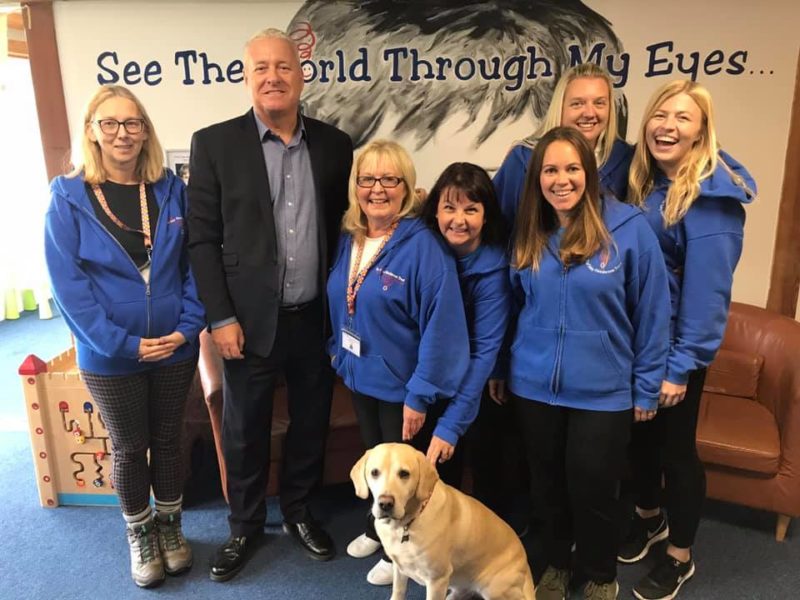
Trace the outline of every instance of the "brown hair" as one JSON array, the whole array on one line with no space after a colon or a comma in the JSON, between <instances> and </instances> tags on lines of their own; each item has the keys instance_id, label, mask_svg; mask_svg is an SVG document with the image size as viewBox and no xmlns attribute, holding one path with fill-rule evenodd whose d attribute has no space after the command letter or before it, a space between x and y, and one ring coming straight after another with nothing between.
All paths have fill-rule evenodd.
<instances>
[{"instance_id":1,"label":"brown hair","mask_svg":"<svg viewBox=\"0 0 800 600\"><path fill-rule=\"evenodd\" d=\"M584 136L577 130L567 127L557 127L544 134L534 149L527 173L523 194L516 220L514 240L513 265L518 269L530 267L536 272L539 268L543 251L551 234L558 229L558 217L554 209L545 198L541 188L540 177L546 150L553 142L560 141L567 142L576 149L585 173L585 192L572 211L571 217L561 240L559 254L564 266L583 262L609 243L610 235L602 219L599 191L599 178L595 156Z\"/></svg>"}]
</instances>

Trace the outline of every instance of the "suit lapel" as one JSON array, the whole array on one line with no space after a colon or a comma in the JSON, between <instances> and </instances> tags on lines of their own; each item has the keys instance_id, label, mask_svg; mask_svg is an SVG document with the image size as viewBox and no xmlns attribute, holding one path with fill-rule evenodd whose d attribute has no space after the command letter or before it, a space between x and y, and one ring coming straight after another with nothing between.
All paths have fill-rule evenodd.
<instances>
[{"instance_id":1,"label":"suit lapel","mask_svg":"<svg viewBox=\"0 0 800 600\"><path fill-rule=\"evenodd\" d=\"M255 116L252 109L240 118L240 124L244 146L241 153L244 168L239 171L250 180L248 186L252 191L253 195L258 199L261 208L264 221L274 232L274 223L271 196L271 190L265 163L262 146L255 120Z\"/></svg>"},{"instance_id":2,"label":"suit lapel","mask_svg":"<svg viewBox=\"0 0 800 600\"><path fill-rule=\"evenodd\" d=\"M323 174L325 169L325 154L323 146L323 141L316 128L314 122L300 115L304 123L306 134L306 140L310 158L315 191L315 198L319 215L324 218L324 201L322 193L322 183L324 180Z\"/></svg>"},{"instance_id":3,"label":"suit lapel","mask_svg":"<svg viewBox=\"0 0 800 600\"><path fill-rule=\"evenodd\" d=\"M315 192L315 199L318 228L319 265L320 289L325 291L325 278L328 252L331 250L327 248L327 225L329 221L326 209L323 190L323 184L326 180L325 172L326 166L324 140L314 121L307 119L301 115L303 120L306 133L306 141L310 159Z\"/></svg>"}]
</instances>

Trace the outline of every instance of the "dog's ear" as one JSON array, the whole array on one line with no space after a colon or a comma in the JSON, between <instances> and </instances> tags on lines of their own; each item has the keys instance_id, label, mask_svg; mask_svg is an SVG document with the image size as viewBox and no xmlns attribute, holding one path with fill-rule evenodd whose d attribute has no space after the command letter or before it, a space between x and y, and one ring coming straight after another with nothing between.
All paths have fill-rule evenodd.
<instances>
[{"instance_id":1,"label":"dog's ear","mask_svg":"<svg viewBox=\"0 0 800 600\"><path fill-rule=\"evenodd\" d=\"M419 475L419 480L415 496L417 500L421 503L429 499L433 491L434 486L440 477L435 467L422 452L417 452Z\"/></svg>"},{"instance_id":2,"label":"dog's ear","mask_svg":"<svg viewBox=\"0 0 800 600\"><path fill-rule=\"evenodd\" d=\"M356 495L361 498L366 499L369 494L369 489L366 477L366 463L371 452L371 450L367 450L361 458L356 463L352 468L350 473L350 477L354 485Z\"/></svg>"}]
</instances>

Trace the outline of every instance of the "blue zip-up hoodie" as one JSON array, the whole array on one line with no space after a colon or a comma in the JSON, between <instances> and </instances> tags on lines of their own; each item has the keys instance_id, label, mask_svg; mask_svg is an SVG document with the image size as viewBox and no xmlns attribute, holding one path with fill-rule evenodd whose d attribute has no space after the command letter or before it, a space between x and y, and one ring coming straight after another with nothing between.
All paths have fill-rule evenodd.
<instances>
[{"instance_id":1,"label":"blue zip-up hoodie","mask_svg":"<svg viewBox=\"0 0 800 600\"><path fill-rule=\"evenodd\" d=\"M647 410L656 409L668 352L669 310L667 275L658 243L641 210L609 198L603 201L603 219L613 239L610 250L597 253L584 263L565 268L558 255L558 235L554 234L542 256L539 271L511 269L511 284L516 298L523 301L510 354L509 388L517 395L529 399L572 408L602 411L620 411L637 407Z\"/></svg>"},{"instance_id":2,"label":"blue zip-up hoodie","mask_svg":"<svg viewBox=\"0 0 800 600\"><path fill-rule=\"evenodd\" d=\"M451 417L450 412L456 413L456 407L464 406L466 410L458 412L461 419L454 427L462 435L477 416L483 389L494 368L507 329L512 302L508 272L508 258L503 249L495 246L481 245L472 255L458 261L459 278L469 336L470 357L468 370L455 398L440 420Z\"/></svg>"},{"instance_id":3,"label":"blue zip-up hoodie","mask_svg":"<svg viewBox=\"0 0 800 600\"><path fill-rule=\"evenodd\" d=\"M466 372L469 361L469 342L455 262L441 242L418 218L401 219L394 234L378 256L357 294L353 319L347 314L346 293L349 276L352 238L348 233L341 236L334 265L328 279L327 289L333 335L327 346L335 368L349 389L388 402L403 403L422 413L437 399L454 397ZM342 330L343 326L360 336L360 357L342 348ZM445 430L435 434L454 444L461 432L447 424L465 421L460 415L454 415L440 424Z\"/></svg>"},{"instance_id":4,"label":"blue zip-up hoodie","mask_svg":"<svg viewBox=\"0 0 800 600\"><path fill-rule=\"evenodd\" d=\"M520 145L513 147L492 179L495 188L502 213L509 225L513 226L523 190L526 176L533 150L528 146ZM629 168L633 157L633 146L618 138L613 144L611 154L606 162L599 169L601 188L606 195L610 192L620 201L624 201L627 195L628 177Z\"/></svg>"},{"instance_id":5,"label":"blue zip-up hoodie","mask_svg":"<svg viewBox=\"0 0 800 600\"><path fill-rule=\"evenodd\" d=\"M55 299L76 339L77 363L81 369L100 375L124 375L144 371L190 358L198 353L198 335L204 325L204 310L198 298L186 251L185 232L186 195L183 182L168 170L164 177L152 185L159 208L151 260L150 281L146 284L130 256L96 217L82 177L56 177L51 183L51 202L46 216L45 235L45 254ZM169 358L154 363L138 362L140 338L156 338L179 331L187 341Z\"/></svg>"},{"instance_id":6,"label":"blue zip-up hoodie","mask_svg":"<svg viewBox=\"0 0 800 600\"><path fill-rule=\"evenodd\" d=\"M661 211L671 182L660 171L654 182L654 188L645 200L647 220L657 235L667 268L671 303L671 345L665 379L676 384L686 384L691 371L705 367L712 361L722 341L727 321L734 271L742 251L745 211L743 205L752 202L756 193L756 184L745 168L728 154L720 150L719 157L733 170L733 177L720 163L710 177L701 182L699 195L681 221L666 229Z\"/></svg>"}]
</instances>

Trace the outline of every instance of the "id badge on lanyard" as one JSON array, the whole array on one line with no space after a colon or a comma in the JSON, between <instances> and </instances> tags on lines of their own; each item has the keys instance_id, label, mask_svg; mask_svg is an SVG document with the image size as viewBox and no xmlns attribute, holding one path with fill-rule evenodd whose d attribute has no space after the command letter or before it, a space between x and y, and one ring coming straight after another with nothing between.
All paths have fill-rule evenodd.
<instances>
[{"instance_id":1,"label":"id badge on lanyard","mask_svg":"<svg viewBox=\"0 0 800 600\"><path fill-rule=\"evenodd\" d=\"M353 326L353 316L355 312L355 304L356 296L369 271L398 226L398 222L394 222L385 235L380 245L367 264L359 271L362 255L364 248L364 243L358 246L349 281L346 294L348 314L348 324L342 327L342 348L357 357L361 357L361 338Z\"/></svg>"},{"instance_id":2,"label":"id badge on lanyard","mask_svg":"<svg viewBox=\"0 0 800 600\"><path fill-rule=\"evenodd\" d=\"M353 330L347 327L342 327L342 348L357 357L361 357L361 340L359 335Z\"/></svg>"}]
</instances>

